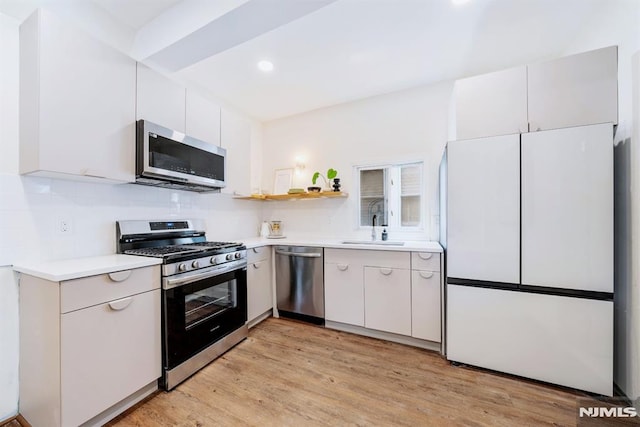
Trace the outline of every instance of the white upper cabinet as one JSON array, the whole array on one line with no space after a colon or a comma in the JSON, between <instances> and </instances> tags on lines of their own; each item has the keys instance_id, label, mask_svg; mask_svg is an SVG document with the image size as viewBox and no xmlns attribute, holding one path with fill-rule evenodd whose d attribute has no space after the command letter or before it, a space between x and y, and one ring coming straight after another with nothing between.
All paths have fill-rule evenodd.
<instances>
[{"instance_id":1,"label":"white upper cabinet","mask_svg":"<svg viewBox=\"0 0 640 427\"><path fill-rule=\"evenodd\" d=\"M467 78L456 81L455 88L456 120L456 136L457 140L528 132L527 113L527 68L523 66L496 72Z\"/></svg>"},{"instance_id":2,"label":"white upper cabinet","mask_svg":"<svg viewBox=\"0 0 640 427\"><path fill-rule=\"evenodd\" d=\"M122 53L76 29L41 8L28 18L20 27L20 173L76 179L92 180L97 179L124 182L134 182L136 76L135 61Z\"/></svg>"},{"instance_id":3,"label":"white upper cabinet","mask_svg":"<svg viewBox=\"0 0 640 427\"><path fill-rule=\"evenodd\" d=\"M220 145L220 141L221 137L220 132L220 118L221 111L220 107L206 98L191 90L186 89L186 134L193 137L215 145Z\"/></svg>"},{"instance_id":4,"label":"white upper cabinet","mask_svg":"<svg viewBox=\"0 0 640 427\"><path fill-rule=\"evenodd\" d=\"M230 111L223 109L221 113L221 146L227 150L226 162L226 187L222 190L224 193L237 194L250 194L251 158L251 123L246 119Z\"/></svg>"},{"instance_id":5,"label":"white upper cabinet","mask_svg":"<svg viewBox=\"0 0 640 427\"><path fill-rule=\"evenodd\" d=\"M184 87L153 70L143 64L137 63L137 95L136 120L144 119L170 129L180 132L185 133L186 99L186 90Z\"/></svg>"},{"instance_id":6,"label":"white upper cabinet","mask_svg":"<svg viewBox=\"0 0 640 427\"><path fill-rule=\"evenodd\" d=\"M601 123L618 123L617 66L617 47L613 46L544 62L458 80L455 85L456 140L530 132Z\"/></svg>"},{"instance_id":7,"label":"white upper cabinet","mask_svg":"<svg viewBox=\"0 0 640 427\"><path fill-rule=\"evenodd\" d=\"M612 123L594 125L526 134L522 136L522 284L606 292L613 292L613 196L613 134Z\"/></svg>"},{"instance_id":8,"label":"white upper cabinet","mask_svg":"<svg viewBox=\"0 0 640 427\"><path fill-rule=\"evenodd\" d=\"M613 46L528 66L528 108L530 131L545 130L608 122L616 124L618 120L617 73L617 47Z\"/></svg>"}]
</instances>

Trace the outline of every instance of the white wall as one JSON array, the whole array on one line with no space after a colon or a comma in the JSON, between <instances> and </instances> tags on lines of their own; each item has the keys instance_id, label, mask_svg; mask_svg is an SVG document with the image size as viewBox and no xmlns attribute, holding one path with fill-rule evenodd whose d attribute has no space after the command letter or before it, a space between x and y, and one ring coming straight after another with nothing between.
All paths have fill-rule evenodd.
<instances>
[{"instance_id":1,"label":"white wall","mask_svg":"<svg viewBox=\"0 0 640 427\"><path fill-rule=\"evenodd\" d=\"M426 238L437 239L438 193L438 167L448 134L448 107L453 84L449 82L430 86L425 86L330 107L266 123L263 128L263 163L262 184L265 189L272 191L275 169L294 168L297 156L305 159L306 167L301 175L294 176L293 186L305 188L311 185L311 177L316 170L325 175L330 166L338 171L343 191L352 193L348 199L317 200L266 204L264 210L266 220L280 219L284 222L285 233L302 233L310 229L315 234L343 237L369 236L370 230L356 230L358 202L354 185L353 166L357 165L401 161L424 160L426 191L424 206L426 210L426 229L421 233L405 236L391 234L390 239L405 238Z\"/></svg>"},{"instance_id":2,"label":"white wall","mask_svg":"<svg viewBox=\"0 0 640 427\"><path fill-rule=\"evenodd\" d=\"M0 14L0 167L0 421L18 413L18 287L12 270L8 266L20 259L38 259L49 260L115 253L115 221L127 219L178 218L202 218L206 220L208 237L217 240L238 240L256 235L261 215L261 205L255 202L239 201L226 194L203 194L154 188L129 184L120 185L94 184L18 175L18 20ZM62 219L72 220L72 231L66 235L58 232L58 222ZM251 145L259 145L260 126L254 123L252 133L256 139Z\"/></svg>"}]
</instances>

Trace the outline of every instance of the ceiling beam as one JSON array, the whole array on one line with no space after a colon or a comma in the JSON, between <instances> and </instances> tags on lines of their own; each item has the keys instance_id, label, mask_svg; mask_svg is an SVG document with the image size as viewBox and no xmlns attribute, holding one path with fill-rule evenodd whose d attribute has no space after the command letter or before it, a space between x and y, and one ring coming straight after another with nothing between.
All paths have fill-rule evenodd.
<instances>
[{"instance_id":1,"label":"ceiling beam","mask_svg":"<svg viewBox=\"0 0 640 427\"><path fill-rule=\"evenodd\" d=\"M204 26L145 58L144 62L149 63L170 72L175 72L250 40L313 12L335 1L329 0L249 0L213 20Z\"/></svg>"}]
</instances>

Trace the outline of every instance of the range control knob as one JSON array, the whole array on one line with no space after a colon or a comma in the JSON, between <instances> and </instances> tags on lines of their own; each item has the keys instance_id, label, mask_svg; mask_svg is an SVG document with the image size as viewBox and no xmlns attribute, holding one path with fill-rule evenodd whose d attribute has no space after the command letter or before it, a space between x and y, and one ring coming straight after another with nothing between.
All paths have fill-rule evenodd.
<instances>
[{"instance_id":1,"label":"range control knob","mask_svg":"<svg viewBox=\"0 0 640 427\"><path fill-rule=\"evenodd\" d=\"M242 256L243 255L239 252L237 252L236 254L235 252L235 257L236 259L240 259Z\"/></svg>"},{"instance_id":2,"label":"range control knob","mask_svg":"<svg viewBox=\"0 0 640 427\"><path fill-rule=\"evenodd\" d=\"M192 262L192 267L195 268L199 268L200 264L199 266L199 262L200 261L196 260Z\"/></svg>"},{"instance_id":3,"label":"range control knob","mask_svg":"<svg viewBox=\"0 0 640 427\"><path fill-rule=\"evenodd\" d=\"M216 263L216 259L215 257L211 257L210 260L210 264L214 264Z\"/></svg>"},{"instance_id":4,"label":"range control knob","mask_svg":"<svg viewBox=\"0 0 640 427\"><path fill-rule=\"evenodd\" d=\"M233 258L233 254L227 254L226 256L226 260L231 261Z\"/></svg>"},{"instance_id":5,"label":"range control knob","mask_svg":"<svg viewBox=\"0 0 640 427\"><path fill-rule=\"evenodd\" d=\"M186 267L187 268L185 264L184 263L180 263L182 264L179 264L178 269L180 271L186 271Z\"/></svg>"}]
</instances>

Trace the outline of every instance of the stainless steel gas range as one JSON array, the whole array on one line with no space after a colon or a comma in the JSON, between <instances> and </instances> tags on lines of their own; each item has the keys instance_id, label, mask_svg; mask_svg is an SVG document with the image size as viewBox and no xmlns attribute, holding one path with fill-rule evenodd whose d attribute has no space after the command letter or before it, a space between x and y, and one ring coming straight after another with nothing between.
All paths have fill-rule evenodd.
<instances>
[{"instance_id":1,"label":"stainless steel gas range","mask_svg":"<svg viewBox=\"0 0 640 427\"><path fill-rule=\"evenodd\" d=\"M172 221L117 221L116 226L118 253L162 258L162 325L163 373L161 384L166 390L170 390L223 353L247 337L247 272L246 247L241 243L207 241L204 230L204 222L200 220L176 220Z\"/></svg>"}]
</instances>

